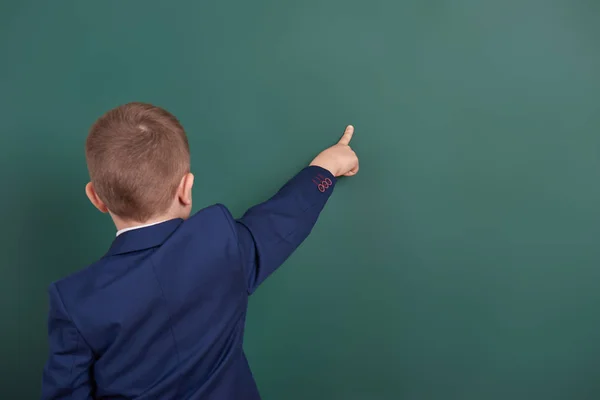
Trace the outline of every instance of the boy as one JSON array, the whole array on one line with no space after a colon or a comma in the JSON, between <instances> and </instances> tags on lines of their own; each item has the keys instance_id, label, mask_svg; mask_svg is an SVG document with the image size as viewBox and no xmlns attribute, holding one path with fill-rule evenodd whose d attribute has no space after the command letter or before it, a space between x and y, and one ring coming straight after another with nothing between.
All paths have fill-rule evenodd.
<instances>
[{"instance_id":1,"label":"boy","mask_svg":"<svg viewBox=\"0 0 600 400\"><path fill-rule=\"evenodd\" d=\"M86 144L86 157L91 180L86 187L86 195L97 209L110 215L119 231L106 256L89 267L51 285L49 289L50 309L48 326L50 354L43 375L42 399L260 399L242 347L244 326L249 295L297 248L310 232L333 189L337 176L354 176L358 171L358 158L348 145L354 130L350 125L339 142L321 153L269 200L252 208L238 221L221 205L212 206L191 216L193 176L190 172L189 146L184 129L173 115L158 107L141 103L130 103L107 112L91 128Z\"/></svg>"}]
</instances>

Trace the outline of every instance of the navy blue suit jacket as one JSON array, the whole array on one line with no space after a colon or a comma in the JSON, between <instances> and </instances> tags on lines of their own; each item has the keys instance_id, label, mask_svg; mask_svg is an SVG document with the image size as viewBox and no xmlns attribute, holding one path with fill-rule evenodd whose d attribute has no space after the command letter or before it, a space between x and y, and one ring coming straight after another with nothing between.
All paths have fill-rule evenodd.
<instances>
[{"instance_id":1,"label":"navy blue suit jacket","mask_svg":"<svg viewBox=\"0 0 600 400\"><path fill-rule=\"evenodd\" d=\"M249 295L277 268L281 265L309 234L334 187L335 179L328 171L318 167L307 167L300 172L269 200L252 208L240 220L235 220L224 206L217 205L204 209L186 220L177 219L123 233L117 237L106 255L91 266L53 284L49 288L50 309L48 326L50 354L43 375L42 399L169 399L252 400L260 398L242 347L244 328Z\"/></svg>"}]
</instances>

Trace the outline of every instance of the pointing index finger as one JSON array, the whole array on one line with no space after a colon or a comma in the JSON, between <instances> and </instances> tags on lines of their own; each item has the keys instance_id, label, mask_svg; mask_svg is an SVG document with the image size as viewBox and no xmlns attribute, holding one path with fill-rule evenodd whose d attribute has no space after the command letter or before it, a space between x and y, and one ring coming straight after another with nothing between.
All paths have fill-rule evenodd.
<instances>
[{"instance_id":1,"label":"pointing index finger","mask_svg":"<svg viewBox=\"0 0 600 400\"><path fill-rule=\"evenodd\" d=\"M352 138L354 132L354 128L352 125L348 125L345 130L344 134L343 135L338 143L344 145L349 145L350 142Z\"/></svg>"}]
</instances>

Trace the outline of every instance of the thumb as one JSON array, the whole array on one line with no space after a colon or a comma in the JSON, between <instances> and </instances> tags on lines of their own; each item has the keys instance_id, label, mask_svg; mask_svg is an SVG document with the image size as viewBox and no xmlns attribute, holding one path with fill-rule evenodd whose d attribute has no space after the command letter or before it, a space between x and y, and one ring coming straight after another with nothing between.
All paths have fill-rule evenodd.
<instances>
[{"instance_id":1,"label":"thumb","mask_svg":"<svg viewBox=\"0 0 600 400\"><path fill-rule=\"evenodd\" d=\"M350 145L349 144L353 136L354 131L354 127L352 125L348 125L345 130L344 134L343 135L339 141L338 144L346 145Z\"/></svg>"}]
</instances>

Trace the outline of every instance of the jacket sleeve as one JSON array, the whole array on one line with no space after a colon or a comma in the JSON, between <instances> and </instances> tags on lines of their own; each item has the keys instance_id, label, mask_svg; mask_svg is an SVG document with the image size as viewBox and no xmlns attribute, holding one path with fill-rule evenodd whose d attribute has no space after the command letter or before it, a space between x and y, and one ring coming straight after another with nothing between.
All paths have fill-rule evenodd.
<instances>
[{"instance_id":1,"label":"jacket sleeve","mask_svg":"<svg viewBox=\"0 0 600 400\"><path fill-rule=\"evenodd\" d=\"M49 297L50 307L48 323L49 347L49 357L44 369L42 383L42 400L75 399L92 399L91 370L94 358L92 351L83 339L70 317L62 301L60 294L56 285L52 284L49 289Z\"/></svg>"},{"instance_id":2,"label":"jacket sleeve","mask_svg":"<svg viewBox=\"0 0 600 400\"><path fill-rule=\"evenodd\" d=\"M309 235L334 188L336 179L330 172L320 167L312 166L304 169L288 182L271 198L267 201L251 208L238 220L234 221L234 228L237 238L244 271L247 281L248 292L251 293L289 257Z\"/></svg>"}]
</instances>

